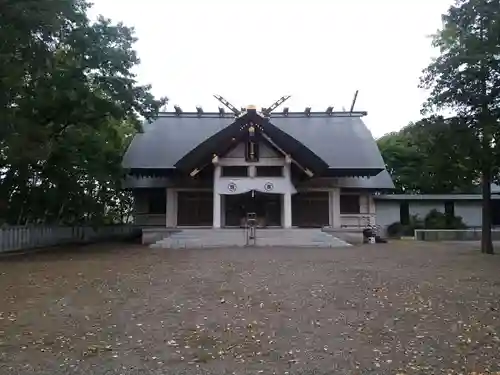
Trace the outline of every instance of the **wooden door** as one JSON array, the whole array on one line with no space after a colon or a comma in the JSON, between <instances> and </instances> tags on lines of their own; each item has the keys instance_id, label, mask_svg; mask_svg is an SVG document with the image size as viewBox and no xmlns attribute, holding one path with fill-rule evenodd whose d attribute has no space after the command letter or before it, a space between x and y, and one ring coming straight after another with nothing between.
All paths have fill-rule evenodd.
<instances>
[{"instance_id":1,"label":"wooden door","mask_svg":"<svg viewBox=\"0 0 500 375\"><path fill-rule=\"evenodd\" d=\"M300 227L318 227L318 228L329 225L329 196L328 192L301 192L292 196L292 225Z\"/></svg>"},{"instance_id":2,"label":"wooden door","mask_svg":"<svg viewBox=\"0 0 500 375\"><path fill-rule=\"evenodd\" d=\"M177 226L213 226L213 193L209 191L193 191L185 192L179 191L177 198Z\"/></svg>"}]
</instances>

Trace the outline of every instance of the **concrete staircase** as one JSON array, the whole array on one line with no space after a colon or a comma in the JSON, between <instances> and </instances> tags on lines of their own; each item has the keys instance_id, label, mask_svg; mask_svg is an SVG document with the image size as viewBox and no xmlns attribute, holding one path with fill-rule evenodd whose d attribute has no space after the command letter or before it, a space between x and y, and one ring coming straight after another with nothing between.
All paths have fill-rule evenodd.
<instances>
[{"instance_id":1,"label":"concrete staircase","mask_svg":"<svg viewBox=\"0 0 500 375\"><path fill-rule=\"evenodd\" d=\"M159 241L149 246L153 248L206 248L229 247L242 247L246 246L246 233L244 229L185 229ZM286 247L318 247L325 248L342 247L351 246L347 242L343 241L324 232L320 229L256 229L257 237L255 246L260 247L271 247L275 246Z\"/></svg>"}]
</instances>

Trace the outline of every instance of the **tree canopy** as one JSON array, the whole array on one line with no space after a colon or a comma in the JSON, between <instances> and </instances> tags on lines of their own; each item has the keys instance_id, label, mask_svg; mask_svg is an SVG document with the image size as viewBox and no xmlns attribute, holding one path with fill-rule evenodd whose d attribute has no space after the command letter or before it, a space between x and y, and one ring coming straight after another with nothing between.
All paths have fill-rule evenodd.
<instances>
[{"instance_id":1,"label":"tree canopy","mask_svg":"<svg viewBox=\"0 0 500 375\"><path fill-rule=\"evenodd\" d=\"M130 197L119 188L123 175L120 165L123 152L135 131L140 130L141 121L152 119L166 99L155 100L148 86L139 85L132 70L140 61L132 47L135 41L134 30L101 17L93 23L86 14L90 4L83 0L40 0L32 1L0 0L0 33L2 40L0 47L0 187L0 222L11 224L45 223L114 222L124 215Z\"/></svg>"},{"instance_id":2,"label":"tree canopy","mask_svg":"<svg viewBox=\"0 0 500 375\"><path fill-rule=\"evenodd\" d=\"M433 112L444 109L451 110L455 115L453 130L457 128L462 129L464 141L455 146L465 155L470 153L473 169L482 179L483 210L482 221L483 225L481 250L486 253L493 253L491 234L491 182L498 178L498 157L500 149L500 133L499 129L500 99L500 0L457 0L443 17L443 26L433 38L433 46L439 49L440 55L423 71L422 86L430 90L430 94L425 106L426 112ZM444 146L439 148L444 152Z\"/></svg>"},{"instance_id":3,"label":"tree canopy","mask_svg":"<svg viewBox=\"0 0 500 375\"><path fill-rule=\"evenodd\" d=\"M397 191L401 193L428 194L455 193L471 193L477 185L477 175L473 165L477 151L472 147L474 140L468 139L470 135L468 128L464 123L460 123L457 118L445 118L441 116L432 116L410 124L397 132L389 133L377 140L379 148L386 163L387 169L393 178ZM468 152L463 151L470 147Z\"/></svg>"}]
</instances>

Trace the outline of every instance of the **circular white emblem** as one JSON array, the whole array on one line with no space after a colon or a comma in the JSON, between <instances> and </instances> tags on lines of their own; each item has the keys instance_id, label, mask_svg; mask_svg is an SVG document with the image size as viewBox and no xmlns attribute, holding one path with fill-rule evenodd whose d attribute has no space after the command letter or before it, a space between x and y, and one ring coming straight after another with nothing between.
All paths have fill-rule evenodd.
<instances>
[{"instance_id":1,"label":"circular white emblem","mask_svg":"<svg viewBox=\"0 0 500 375\"><path fill-rule=\"evenodd\" d=\"M230 182L227 187L228 191L231 192L235 192L237 190L237 186L234 182Z\"/></svg>"},{"instance_id":2,"label":"circular white emblem","mask_svg":"<svg viewBox=\"0 0 500 375\"><path fill-rule=\"evenodd\" d=\"M274 186L272 182L266 182L264 186L264 190L267 191L272 191L274 188Z\"/></svg>"}]
</instances>

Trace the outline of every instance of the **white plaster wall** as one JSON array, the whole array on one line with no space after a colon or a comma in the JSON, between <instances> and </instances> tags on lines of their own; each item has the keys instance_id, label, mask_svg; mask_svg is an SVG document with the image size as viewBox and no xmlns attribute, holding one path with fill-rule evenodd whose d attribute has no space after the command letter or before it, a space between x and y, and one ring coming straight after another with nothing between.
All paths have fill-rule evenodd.
<instances>
[{"instance_id":1,"label":"white plaster wall","mask_svg":"<svg viewBox=\"0 0 500 375\"><path fill-rule=\"evenodd\" d=\"M369 213L370 211L370 195L368 194L361 194L360 197L359 201L360 207L360 213Z\"/></svg>"},{"instance_id":2,"label":"white plaster wall","mask_svg":"<svg viewBox=\"0 0 500 375\"><path fill-rule=\"evenodd\" d=\"M376 200L376 224L384 227L400 220L400 207L401 201L391 200ZM444 213L444 202L434 201L408 201L410 216L416 215L423 220L427 214L434 209Z\"/></svg>"},{"instance_id":3,"label":"white plaster wall","mask_svg":"<svg viewBox=\"0 0 500 375\"><path fill-rule=\"evenodd\" d=\"M480 200L476 201L455 201L455 215L462 217L464 223L468 226L482 226L482 211L481 204L482 204Z\"/></svg>"},{"instance_id":4,"label":"white plaster wall","mask_svg":"<svg viewBox=\"0 0 500 375\"><path fill-rule=\"evenodd\" d=\"M283 157L283 155L277 152L266 144L260 143L259 146L259 156L263 158L270 158Z\"/></svg>"},{"instance_id":5,"label":"white plaster wall","mask_svg":"<svg viewBox=\"0 0 500 375\"><path fill-rule=\"evenodd\" d=\"M384 227L400 220L400 201L384 200L376 200L376 224ZM454 208L456 216L461 216L464 222L468 226L480 226L482 222L481 215L481 201L454 201L455 208ZM422 220L433 208L444 213L444 201L409 201L410 215L418 215Z\"/></svg>"},{"instance_id":6,"label":"white plaster wall","mask_svg":"<svg viewBox=\"0 0 500 375\"><path fill-rule=\"evenodd\" d=\"M283 194L289 193L294 194L296 191L294 186L289 177L257 177L253 178L245 177L237 178L239 177L221 177L216 179L215 178L214 189L218 194L242 194L254 190L259 191L264 193ZM265 188L268 182L271 182L274 186L273 190L268 192ZM236 187L236 191L229 191L229 186L232 182Z\"/></svg>"},{"instance_id":7,"label":"white plaster wall","mask_svg":"<svg viewBox=\"0 0 500 375\"><path fill-rule=\"evenodd\" d=\"M364 227L368 225L372 225L376 224L375 207L372 194L370 193L350 193L345 191L340 194L343 195L354 195L359 197L359 214L345 214L339 213L340 217L340 225L343 227ZM340 199L339 204L340 206Z\"/></svg>"},{"instance_id":8,"label":"white plaster wall","mask_svg":"<svg viewBox=\"0 0 500 375\"><path fill-rule=\"evenodd\" d=\"M340 188L333 188L329 190L329 223L332 228L340 228L342 223L340 213Z\"/></svg>"},{"instance_id":9,"label":"white plaster wall","mask_svg":"<svg viewBox=\"0 0 500 375\"><path fill-rule=\"evenodd\" d=\"M409 210L410 216L417 215L420 219L424 219L430 211L434 209L440 212L444 212L444 201L409 201ZM398 206L399 208L399 201Z\"/></svg>"},{"instance_id":10,"label":"white plaster wall","mask_svg":"<svg viewBox=\"0 0 500 375\"><path fill-rule=\"evenodd\" d=\"M400 222L400 201L384 200L375 200L376 220L376 224L384 228L391 224L395 222Z\"/></svg>"},{"instance_id":11,"label":"white plaster wall","mask_svg":"<svg viewBox=\"0 0 500 375\"><path fill-rule=\"evenodd\" d=\"M237 146L225 155L224 154L224 158L240 158L244 157L245 152L244 154L245 149L244 144L240 143Z\"/></svg>"},{"instance_id":12,"label":"white plaster wall","mask_svg":"<svg viewBox=\"0 0 500 375\"><path fill-rule=\"evenodd\" d=\"M166 193L167 195L166 226L169 227L176 227L177 223L177 192L176 190L172 188L168 188Z\"/></svg>"}]
</instances>

